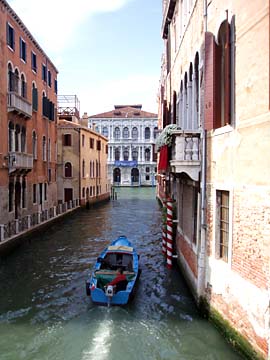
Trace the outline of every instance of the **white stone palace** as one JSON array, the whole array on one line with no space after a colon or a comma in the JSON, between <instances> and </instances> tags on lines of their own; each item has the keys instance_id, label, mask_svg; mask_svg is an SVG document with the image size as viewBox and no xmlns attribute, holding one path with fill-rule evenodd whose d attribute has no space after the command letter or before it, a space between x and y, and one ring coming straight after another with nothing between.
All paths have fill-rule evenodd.
<instances>
[{"instance_id":1,"label":"white stone palace","mask_svg":"<svg viewBox=\"0 0 270 360\"><path fill-rule=\"evenodd\" d=\"M88 118L88 126L92 129L100 133L104 136L108 137L109 141L108 162L108 176L111 180L112 185L117 186L156 186L156 174L157 170L155 148L155 140L157 133L157 114L147 112L142 110L142 105L115 105L114 110L88 117L87 114L83 116Z\"/></svg>"}]
</instances>

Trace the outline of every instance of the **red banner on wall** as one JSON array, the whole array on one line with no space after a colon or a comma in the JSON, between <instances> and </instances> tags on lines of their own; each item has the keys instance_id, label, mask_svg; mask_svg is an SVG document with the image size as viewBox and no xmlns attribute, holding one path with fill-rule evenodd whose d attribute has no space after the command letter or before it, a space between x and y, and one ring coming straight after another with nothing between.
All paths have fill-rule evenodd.
<instances>
[{"instance_id":1,"label":"red banner on wall","mask_svg":"<svg viewBox=\"0 0 270 360\"><path fill-rule=\"evenodd\" d=\"M166 171L168 166L168 147L167 145L163 145L160 149L159 158L158 170L161 171Z\"/></svg>"}]
</instances>

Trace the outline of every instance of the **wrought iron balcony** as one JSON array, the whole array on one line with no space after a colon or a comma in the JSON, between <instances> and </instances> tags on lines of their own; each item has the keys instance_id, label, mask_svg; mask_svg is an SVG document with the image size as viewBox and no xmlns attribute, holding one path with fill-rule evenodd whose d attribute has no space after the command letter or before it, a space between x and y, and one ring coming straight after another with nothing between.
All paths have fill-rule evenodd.
<instances>
[{"instance_id":1,"label":"wrought iron balcony","mask_svg":"<svg viewBox=\"0 0 270 360\"><path fill-rule=\"evenodd\" d=\"M200 143L200 132L196 131L178 130L174 130L172 133L173 137L171 158L170 163L171 171L174 173L186 173L192 180L199 181L199 174L201 166Z\"/></svg>"},{"instance_id":2,"label":"wrought iron balcony","mask_svg":"<svg viewBox=\"0 0 270 360\"><path fill-rule=\"evenodd\" d=\"M8 157L8 165L9 173L15 172L26 173L32 170L33 168L33 156L34 155L30 154L15 152L9 152Z\"/></svg>"},{"instance_id":3,"label":"wrought iron balcony","mask_svg":"<svg viewBox=\"0 0 270 360\"><path fill-rule=\"evenodd\" d=\"M30 103L24 98L15 92L8 92L8 97L7 95L8 101L8 112L16 112L26 117L27 118L31 118L32 116L32 104Z\"/></svg>"}]
</instances>

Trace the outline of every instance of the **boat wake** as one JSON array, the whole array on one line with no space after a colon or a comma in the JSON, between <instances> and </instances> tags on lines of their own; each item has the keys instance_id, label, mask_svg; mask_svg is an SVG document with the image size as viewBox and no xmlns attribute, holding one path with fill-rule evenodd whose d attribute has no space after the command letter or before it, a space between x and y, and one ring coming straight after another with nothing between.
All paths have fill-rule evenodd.
<instances>
[{"instance_id":1,"label":"boat wake","mask_svg":"<svg viewBox=\"0 0 270 360\"><path fill-rule=\"evenodd\" d=\"M110 351L111 343L111 338L113 326L113 321L111 320L105 320L101 322L100 322L96 332L92 339L91 338L91 343L88 349L83 352L83 355L82 360L93 360L91 359L100 360L106 360L108 357Z\"/></svg>"}]
</instances>

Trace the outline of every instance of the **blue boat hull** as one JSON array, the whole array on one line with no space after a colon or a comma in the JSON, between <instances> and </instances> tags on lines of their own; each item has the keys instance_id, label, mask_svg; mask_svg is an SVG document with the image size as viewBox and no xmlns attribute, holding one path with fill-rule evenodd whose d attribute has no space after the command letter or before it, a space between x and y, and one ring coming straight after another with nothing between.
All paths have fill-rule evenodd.
<instances>
[{"instance_id":1,"label":"blue boat hull","mask_svg":"<svg viewBox=\"0 0 270 360\"><path fill-rule=\"evenodd\" d=\"M100 255L92 271L91 276L86 283L86 289L87 295L90 295L93 303L104 305L125 305L132 299L140 273L139 266L139 257L135 249L130 242L125 236L121 236L113 241ZM105 289L108 283L115 278L117 271L119 267L123 269L123 272L126 276L128 282L125 288L115 292L112 296L107 296Z\"/></svg>"}]
</instances>

